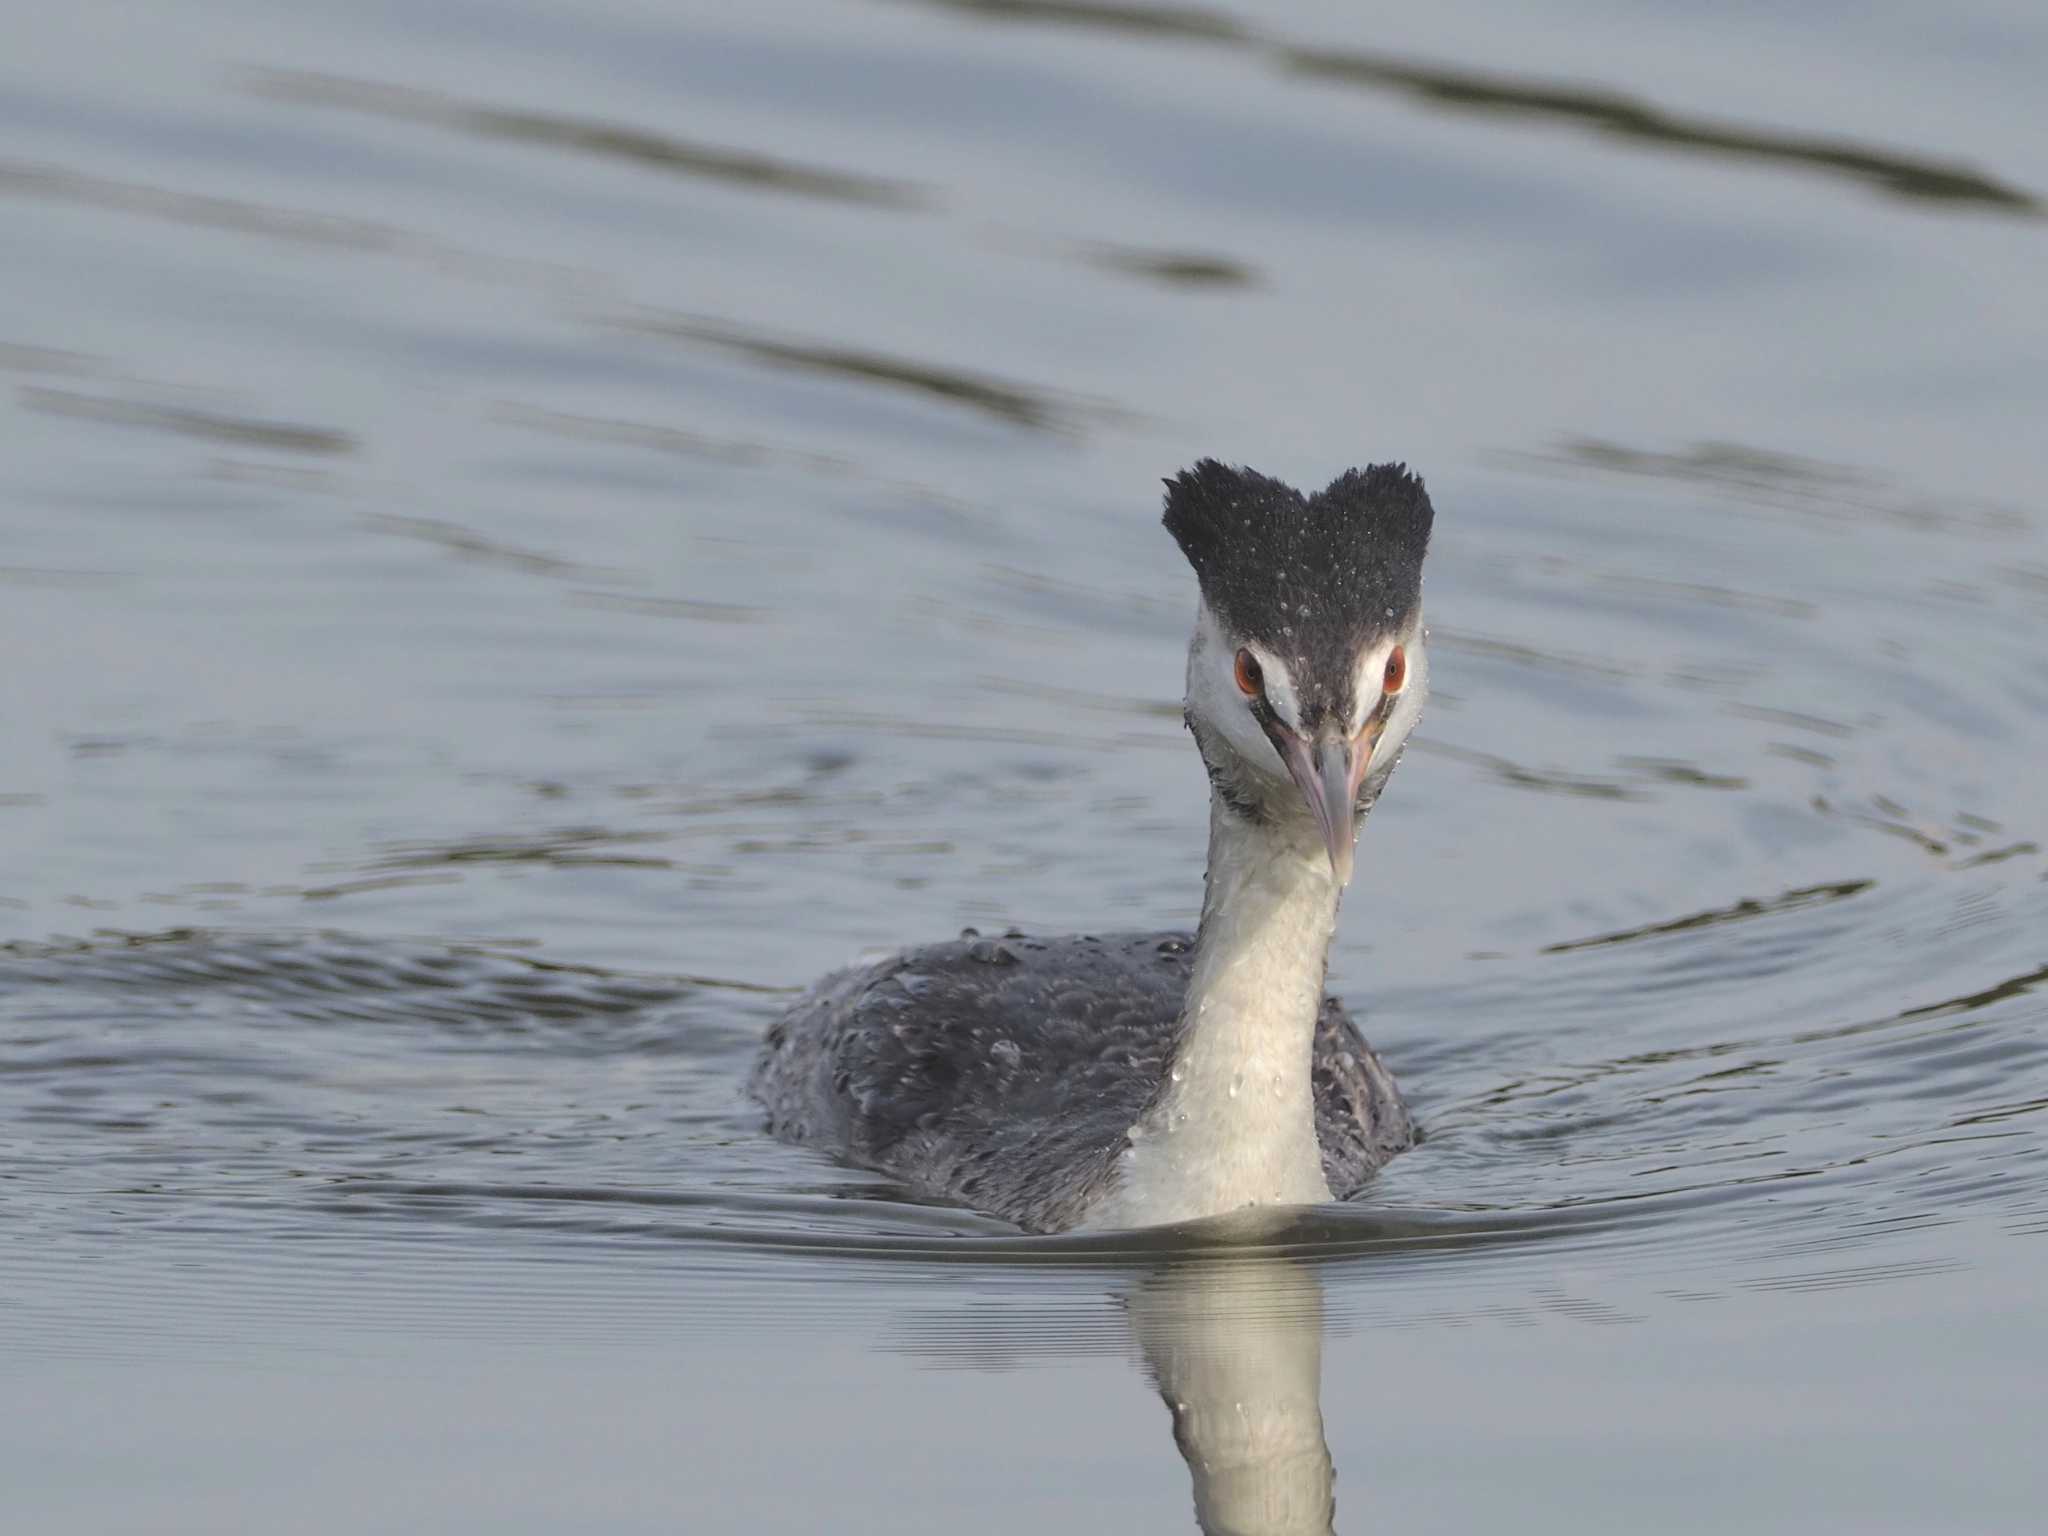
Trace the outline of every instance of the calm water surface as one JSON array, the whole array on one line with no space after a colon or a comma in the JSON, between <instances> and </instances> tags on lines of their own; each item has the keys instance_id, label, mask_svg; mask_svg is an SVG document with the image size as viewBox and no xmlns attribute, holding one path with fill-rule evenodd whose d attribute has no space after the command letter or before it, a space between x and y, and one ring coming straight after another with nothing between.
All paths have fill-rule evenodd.
<instances>
[{"instance_id":1,"label":"calm water surface","mask_svg":"<svg viewBox=\"0 0 2048 1536\"><path fill-rule=\"evenodd\" d=\"M212 4L24 10L0 62L0 998L0 1485L20 1531L1307 1531L1340 1530L2019 1531L2039 1520L2048 1207L2048 449L2046 19L2018 2L1697 16L1665 7L1189 8L970 0ZM1035 1240L765 1140L737 1085L788 990L870 947L1011 923L1057 930L1184 923L1198 903L1205 794L1177 707L1192 581L1155 520L1159 477L1207 452L1317 484L1355 460L1408 459L1441 509L1429 584L1439 696L1367 839L1331 966L1431 1133L1360 1201L1252 1232Z\"/></svg>"}]
</instances>

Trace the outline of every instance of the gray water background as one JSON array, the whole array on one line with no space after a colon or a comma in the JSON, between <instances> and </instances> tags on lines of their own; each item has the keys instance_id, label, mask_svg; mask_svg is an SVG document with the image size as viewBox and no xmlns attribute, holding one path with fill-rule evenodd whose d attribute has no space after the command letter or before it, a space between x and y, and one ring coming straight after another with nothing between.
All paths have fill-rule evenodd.
<instances>
[{"instance_id":1,"label":"gray water background","mask_svg":"<svg viewBox=\"0 0 2048 1536\"><path fill-rule=\"evenodd\" d=\"M1198 1337L1232 1372L1314 1358L1341 1530L2015 1531L2039 1528L2048 1208L2048 532L2046 14L2032 6L1138 8L1080 0L784 0L762 4L211 3L13 8L0 73L0 1478L18 1531L1172 1531L1192 1527L1191 1479L1156 1384L1161 1340ZM1202 1314L1205 1259L1150 1238L1036 1241L765 1139L737 1085L786 990L869 948L1014 923L1053 931L1185 923L1200 897L1204 786L1177 712L1192 581L1156 521L1159 477L1206 453L1316 484L1355 461L1407 459L1434 493L1432 710L1366 837L1331 967L1431 1132L1364 1197L1255 1245L1282 1278Z\"/></svg>"}]
</instances>

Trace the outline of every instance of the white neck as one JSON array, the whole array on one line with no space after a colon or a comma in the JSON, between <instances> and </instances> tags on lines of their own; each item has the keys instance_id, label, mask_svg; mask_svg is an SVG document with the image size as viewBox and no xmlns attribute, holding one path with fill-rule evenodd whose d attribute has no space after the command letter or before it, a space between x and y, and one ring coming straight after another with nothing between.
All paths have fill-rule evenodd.
<instances>
[{"instance_id":1,"label":"white neck","mask_svg":"<svg viewBox=\"0 0 2048 1536\"><path fill-rule=\"evenodd\" d=\"M1134 1227L1184 1221L1257 1205L1321 1203L1331 1200L1315 1128L1311 1084L1312 1049L1338 895L1325 850L1312 828L1253 824L1212 800L1206 895L1178 1037L1163 1095L1133 1128L1111 1188L1090 1216L1089 1225Z\"/></svg>"}]
</instances>

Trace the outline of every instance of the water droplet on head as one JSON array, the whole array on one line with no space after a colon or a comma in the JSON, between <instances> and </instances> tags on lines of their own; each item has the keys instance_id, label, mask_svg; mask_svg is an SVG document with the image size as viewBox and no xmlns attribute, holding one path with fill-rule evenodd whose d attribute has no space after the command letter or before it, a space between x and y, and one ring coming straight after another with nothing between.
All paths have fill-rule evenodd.
<instances>
[{"instance_id":1,"label":"water droplet on head","mask_svg":"<svg viewBox=\"0 0 2048 1536\"><path fill-rule=\"evenodd\" d=\"M1311 609L1309 605L1303 604L1298 607L1297 612L1297 616L1302 619L1308 619L1311 615Z\"/></svg>"}]
</instances>

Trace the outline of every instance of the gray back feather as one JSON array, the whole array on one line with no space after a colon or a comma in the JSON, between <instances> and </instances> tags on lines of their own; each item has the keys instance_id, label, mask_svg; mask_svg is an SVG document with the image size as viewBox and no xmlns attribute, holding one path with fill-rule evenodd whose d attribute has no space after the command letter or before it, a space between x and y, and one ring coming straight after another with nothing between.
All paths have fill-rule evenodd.
<instances>
[{"instance_id":1,"label":"gray back feather","mask_svg":"<svg viewBox=\"0 0 2048 1536\"><path fill-rule=\"evenodd\" d=\"M1191 935L1172 932L1050 939L974 937L920 948L825 978L772 1027L750 1086L776 1134L895 1175L920 1194L967 1204L1036 1230L1059 1230L1079 1222L1109 1184L1130 1127L1164 1084L1188 980ZM1412 1124L1389 1075L1334 999L1325 1001L1315 1037L1314 1088L1325 1170L1333 1191L1345 1196L1414 1138Z\"/></svg>"}]
</instances>

